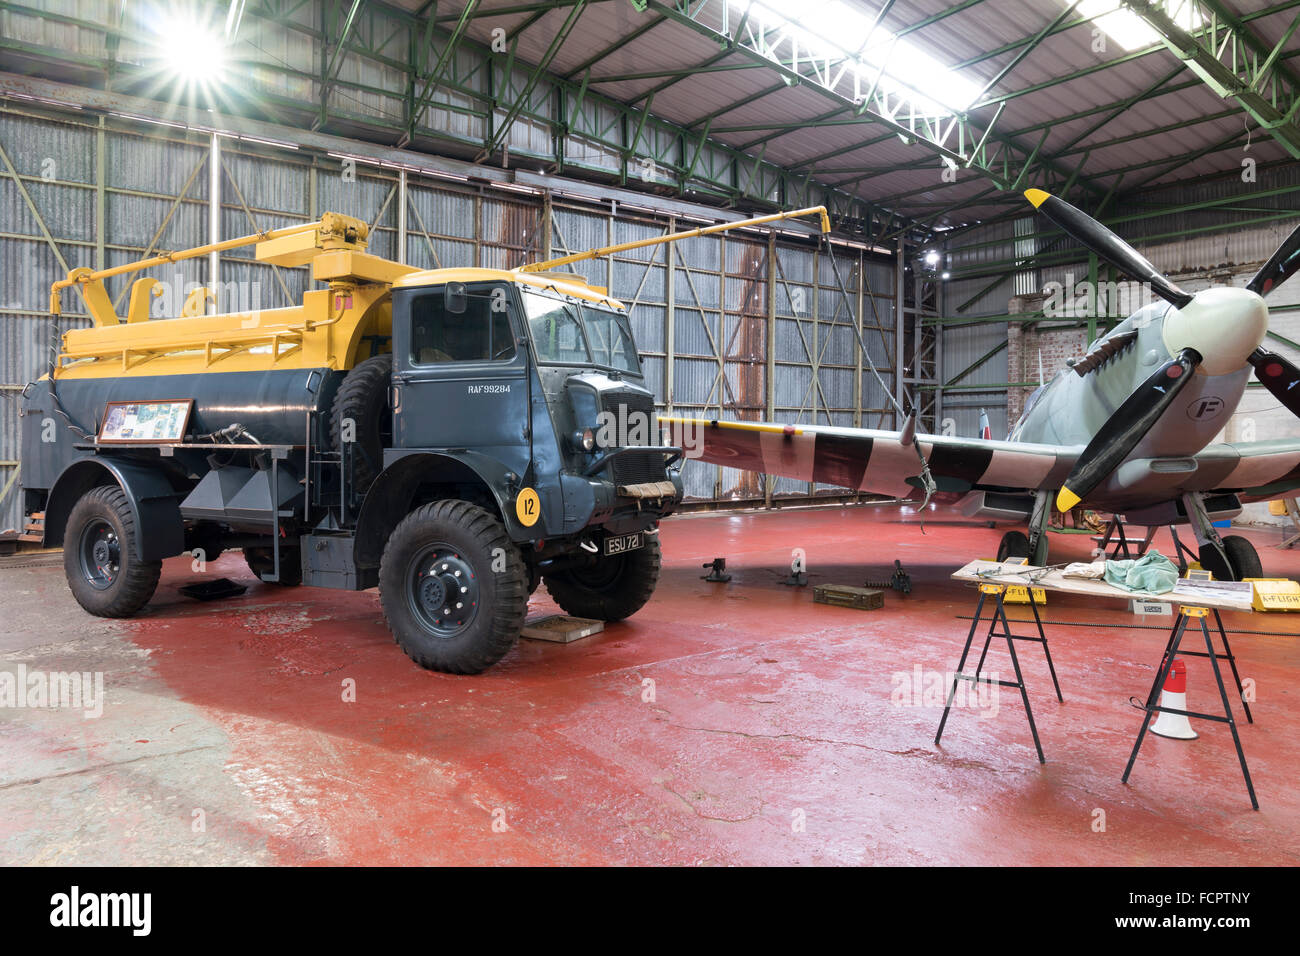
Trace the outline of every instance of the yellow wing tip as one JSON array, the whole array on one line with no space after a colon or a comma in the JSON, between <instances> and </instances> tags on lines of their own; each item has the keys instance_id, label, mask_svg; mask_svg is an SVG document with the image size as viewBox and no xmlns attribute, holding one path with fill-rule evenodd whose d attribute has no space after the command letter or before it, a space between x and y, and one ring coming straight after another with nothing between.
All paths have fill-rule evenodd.
<instances>
[{"instance_id":1,"label":"yellow wing tip","mask_svg":"<svg viewBox=\"0 0 1300 956\"><path fill-rule=\"evenodd\" d=\"M1041 189L1032 188L1025 190L1024 194L1026 197L1037 210L1047 199L1051 198L1051 194Z\"/></svg>"},{"instance_id":2,"label":"yellow wing tip","mask_svg":"<svg viewBox=\"0 0 1300 956\"><path fill-rule=\"evenodd\" d=\"M1058 493L1057 502L1057 510L1063 513L1070 512L1082 499L1067 488L1062 487Z\"/></svg>"}]
</instances>

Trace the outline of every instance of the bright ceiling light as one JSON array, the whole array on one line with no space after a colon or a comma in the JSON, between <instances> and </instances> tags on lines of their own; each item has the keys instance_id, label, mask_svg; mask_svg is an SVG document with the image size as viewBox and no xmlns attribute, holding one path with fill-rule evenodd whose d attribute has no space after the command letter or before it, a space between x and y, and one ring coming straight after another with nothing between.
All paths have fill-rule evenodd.
<instances>
[{"instance_id":1,"label":"bright ceiling light","mask_svg":"<svg viewBox=\"0 0 1300 956\"><path fill-rule=\"evenodd\" d=\"M1159 34L1139 16L1131 10L1123 8L1118 0L1081 0L1077 13L1094 19L1094 25L1121 46L1127 52L1152 46L1162 42ZM1205 21L1195 3L1185 1L1165 11L1176 24L1189 31L1199 29ZM1063 0L1064 5L1069 6L1069 0Z\"/></svg>"},{"instance_id":2,"label":"bright ceiling light","mask_svg":"<svg viewBox=\"0 0 1300 956\"><path fill-rule=\"evenodd\" d=\"M173 14L163 18L159 25L157 41L159 51L167 70L180 79L196 85L210 85L221 81L226 64L226 45L223 35L205 19L192 14Z\"/></svg>"},{"instance_id":3,"label":"bright ceiling light","mask_svg":"<svg viewBox=\"0 0 1300 956\"><path fill-rule=\"evenodd\" d=\"M874 13L862 12L842 0L751 0L727 0L732 9L731 24L738 24L746 10L750 10L745 31L766 36L765 45L773 59L778 59L782 39L797 41L801 59L843 61L849 66L837 79L836 89L870 91L879 76L879 91L905 100L922 113L947 115L967 109L980 93L980 83L951 69L907 38L899 38L881 26L871 31Z\"/></svg>"},{"instance_id":4,"label":"bright ceiling light","mask_svg":"<svg viewBox=\"0 0 1300 956\"><path fill-rule=\"evenodd\" d=\"M927 265L932 267L938 264L940 260L940 256L938 252L934 250L930 250L925 253L924 260Z\"/></svg>"}]
</instances>

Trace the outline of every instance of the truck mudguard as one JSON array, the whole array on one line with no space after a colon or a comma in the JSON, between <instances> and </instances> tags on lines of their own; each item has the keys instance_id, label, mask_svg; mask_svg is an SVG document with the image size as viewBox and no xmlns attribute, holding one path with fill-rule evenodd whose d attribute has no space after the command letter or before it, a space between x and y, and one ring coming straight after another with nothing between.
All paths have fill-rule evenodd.
<instances>
[{"instance_id":1,"label":"truck mudguard","mask_svg":"<svg viewBox=\"0 0 1300 956\"><path fill-rule=\"evenodd\" d=\"M143 561L153 561L181 554L185 549L185 533L179 506L180 497L164 473L145 464L103 456L78 459L63 470L51 489L46 508L44 545L51 548L62 545L68 517L72 509L85 493L94 487L117 483L126 495L140 531L136 544L137 557Z\"/></svg>"}]
</instances>

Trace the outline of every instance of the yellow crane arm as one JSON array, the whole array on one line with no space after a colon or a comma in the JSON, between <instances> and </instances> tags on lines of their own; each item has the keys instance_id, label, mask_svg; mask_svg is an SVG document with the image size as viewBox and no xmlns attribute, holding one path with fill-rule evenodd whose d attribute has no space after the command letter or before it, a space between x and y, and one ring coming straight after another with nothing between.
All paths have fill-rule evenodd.
<instances>
[{"instance_id":1,"label":"yellow crane arm","mask_svg":"<svg viewBox=\"0 0 1300 956\"><path fill-rule=\"evenodd\" d=\"M178 251L164 253L135 262L96 271L83 267L72 270L67 277L51 284L50 311L53 316L61 314L60 292L68 287L79 286L96 326L118 325L118 319L102 283L103 279L255 243L272 245L271 241L297 236L305 239L311 234L313 247L323 249L365 247L368 231L366 224L353 218L328 212L317 221L270 230ZM258 255L259 260L271 260L271 255Z\"/></svg>"},{"instance_id":2,"label":"yellow crane arm","mask_svg":"<svg viewBox=\"0 0 1300 956\"><path fill-rule=\"evenodd\" d=\"M828 214L824 205L699 228L664 236L612 245L522 266L519 271L528 273L548 271L564 265L597 257L654 245L787 219L819 214L822 233L829 233L831 228Z\"/></svg>"}]
</instances>

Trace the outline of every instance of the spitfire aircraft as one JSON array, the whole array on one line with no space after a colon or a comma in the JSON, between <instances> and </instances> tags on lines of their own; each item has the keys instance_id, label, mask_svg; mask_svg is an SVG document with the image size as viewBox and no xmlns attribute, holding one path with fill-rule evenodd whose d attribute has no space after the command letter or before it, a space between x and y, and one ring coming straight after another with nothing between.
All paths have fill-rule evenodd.
<instances>
[{"instance_id":1,"label":"spitfire aircraft","mask_svg":"<svg viewBox=\"0 0 1300 956\"><path fill-rule=\"evenodd\" d=\"M998 559L1022 555L1039 565L1047 563L1047 531L1052 501L1064 513L1082 502L1099 511L1123 515L1130 525L1191 525L1202 565L1224 580L1261 575L1259 557L1244 536L1219 536L1212 523L1239 513L1243 503L1290 496L1300 487L1300 439L1223 443L1214 440L1242 398L1252 373L1292 414L1300 414L1300 367L1261 346L1270 324L1266 296L1300 268L1300 227L1294 231L1244 288L1220 286L1189 294L1175 285L1125 241L1084 212L1043 190L1031 189L1024 194L1055 225L1128 277L1147 284L1158 299L1135 312L1090 345L1088 352L1033 393L1006 441L915 434L912 416L900 431L733 421L664 418L675 435L689 430L699 458L717 464L901 498L922 498L956 504L969 517L1028 525L1028 532L1010 531L1003 537Z\"/></svg>"}]
</instances>

